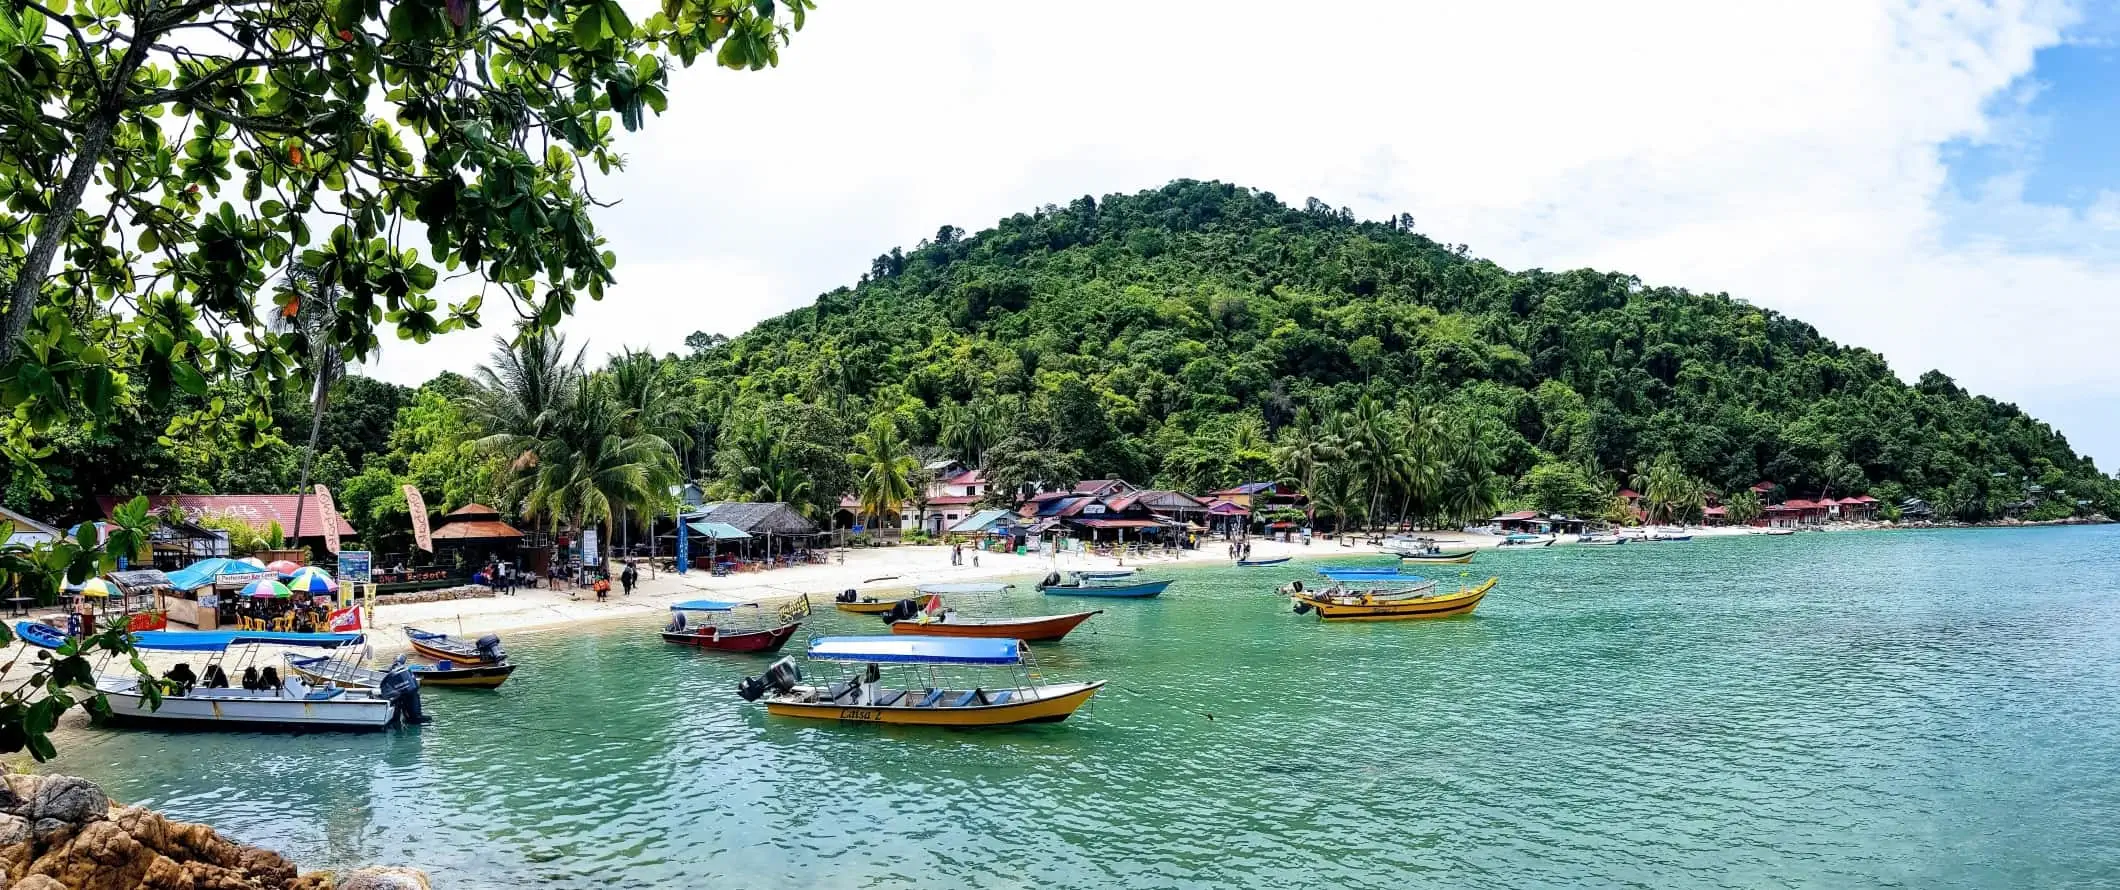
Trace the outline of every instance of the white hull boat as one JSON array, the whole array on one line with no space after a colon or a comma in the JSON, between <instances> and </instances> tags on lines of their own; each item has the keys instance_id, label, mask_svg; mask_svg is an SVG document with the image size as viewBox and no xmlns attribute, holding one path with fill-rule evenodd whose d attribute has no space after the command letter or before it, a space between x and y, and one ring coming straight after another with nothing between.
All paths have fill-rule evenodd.
<instances>
[{"instance_id":1,"label":"white hull boat","mask_svg":"<svg viewBox=\"0 0 2120 890\"><path fill-rule=\"evenodd\" d=\"M252 690L237 688L193 688L182 695L164 695L159 708L150 708L139 692L137 677L108 677L99 679L97 686L107 699L113 723L151 727L198 728L244 731L378 731L397 721L397 708L391 701L360 690L314 687L292 681L276 689Z\"/></svg>"}]
</instances>

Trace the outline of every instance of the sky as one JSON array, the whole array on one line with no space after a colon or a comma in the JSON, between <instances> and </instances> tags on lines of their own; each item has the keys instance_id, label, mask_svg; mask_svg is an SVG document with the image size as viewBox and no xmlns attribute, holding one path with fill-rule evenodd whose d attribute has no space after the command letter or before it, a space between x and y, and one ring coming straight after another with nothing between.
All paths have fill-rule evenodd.
<instances>
[{"instance_id":1,"label":"sky","mask_svg":"<svg viewBox=\"0 0 2120 890\"><path fill-rule=\"evenodd\" d=\"M1038 205L1157 187L1175 178L1220 180L1270 191L1291 204L1313 196L1369 219L1410 212L1423 233L1511 267L1630 272L1647 282L1729 294L1810 322L1834 340L1879 351L1908 380L1932 368L2052 423L2109 472L2120 466L2120 365L2104 350L2120 346L2120 136L2120 0L1830 0L1773 4L1389 0L1304 7L1233 0L1096 5L938 1L913 5L823 0L772 71L748 73L697 67L673 75L669 112L622 140L628 167L594 186L599 197L620 202L595 218L619 258L617 287L564 328L596 354L627 346L679 352L693 330L733 335L858 278L874 256L953 224L975 232ZM366 372L407 385L481 362L507 320L489 308L489 327L420 346L392 341Z\"/></svg>"}]
</instances>

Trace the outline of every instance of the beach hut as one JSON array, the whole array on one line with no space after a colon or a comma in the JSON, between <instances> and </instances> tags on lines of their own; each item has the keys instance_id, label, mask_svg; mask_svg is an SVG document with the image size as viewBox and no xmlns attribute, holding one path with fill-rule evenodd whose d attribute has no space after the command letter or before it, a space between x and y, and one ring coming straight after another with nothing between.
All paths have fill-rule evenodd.
<instances>
[{"instance_id":1,"label":"beach hut","mask_svg":"<svg viewBox=\"0 0 2120 890\"><path fill-rule=\"evenodd\" d=\"M449 566L466 575L490 563L522 568L518 563L524 533L501 520L499 511L474 501L440 517L439 525L430 532L437 564Z\"/></svg>"},{"instance_id":2,"label":"beach hut","mask_svg":"<svg viewBox=\"0 0 2120 890\"><path fill-rule=\"evenodd\" d=\"M18 545L27 546L52 542L64 534L62 530L56 527L36 520L14 511L0 506L0 521L4 521L13 527L4 543L10 546Z\"/></svg>"},{"instance_id":3,"label":"beach hut","mask_svg":"<svg viewBox=\"0 0 2120 890\"><path fill-rule=\"evenodd\" d=\"M786 502L715 502L703 505L699 510L681 514L679 533L690 535L699 546L690 548L695 566L711 568L717 557L731 552L742 559L772 565L815 558L814 551L824 533ZM720 527L743 534L742 538L729 538Z\"/></svg>"}]
</instances>

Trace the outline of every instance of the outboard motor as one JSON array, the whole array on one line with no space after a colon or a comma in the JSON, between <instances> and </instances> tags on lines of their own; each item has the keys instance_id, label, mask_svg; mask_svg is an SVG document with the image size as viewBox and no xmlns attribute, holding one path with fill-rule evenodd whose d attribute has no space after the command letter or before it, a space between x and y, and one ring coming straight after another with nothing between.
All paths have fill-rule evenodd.
<instances>
[{"instance_id":1,"label":"outboard motor","mask_svg":"<svg viewBox=\"0 0 2120 890\"><path fill-rule=\"evenodd\" d=\"M506 655L499 636L494 634L488 634L477 639L475 643L475 648L482 659L493 662L498 663L506 660Z\"/></svg>"},{"instance_id":2,"label":"outboard motor","mask_svg":"<svg viewBox=\"0 0 2120 890\"><path fill-rule=\"evenodd\" d=\"M835 601L839 603L853 603L857 601L858 595L856 589L849 588L836 596Z\"/></svg>"},{"instance_id":3,"label":"outboard motor","mask_svg":"<svg viewBox=\"0 0 2120 890\"><path fill-rule=\"evenodd\" d=\"M1304 581L1300 580L1294 580L1291 584L1294 593L1301 593L1305 591Z\"/></svg>"},{"instance_id":4,"label":"outboard motor","mask_svg":"<svg viewBox=\"0 0 2120 890\"><path fill-rule=\"evenodd\" d=\"M1298 601L1293 606L1294 613L1300 615L1307 614L1314 608L1310 603Z\"/></svg>"},{"instance_id":5,"label":"outboard motor","mask_svg":"<svg viewBox=\"0 0 2120 890\"><path fill-rule=\"evenodd\" d=\"M419 681L416 675L401 664L395 664L379 683L378 694L393 705L399 718L408 725L419 725L428 723L432 720L424 714Z\"/></svg>"},{"instance_id":6,"label":"outboard motor","mask_svg":"<svg viewBox=\"0 0 2120 890\"><path fill-rule=\"evenodd\" d=\"M1050 572L1043 580L1038 587L1045 588L1056 587L1060 585L1062 578L1058 572Z\"/></svg>"},{"instance_id":7,"label":"outboard motor","mask_svg":"<svg viewBox=\"0 0 2120 890\"><path fill-rule=\"evenodd\" d=\"M738 695L746 701L756 701L768 692L783 694L792 690L802 679L801 672L791 658L783 657L771 665L761 677L746 677L739 683Z\"/></svg>"},{"instance_id":8,"label":"outboard motor","mask_svg":"<svg viewBox=\"0 0 2120 890\"><path fill-rule=\"evenodd\" d=\"M900 599L891 609L882 616L886 623L893 623L913 619L921 613L921 604L917 599Z\"/></svg>"}]
</instances>

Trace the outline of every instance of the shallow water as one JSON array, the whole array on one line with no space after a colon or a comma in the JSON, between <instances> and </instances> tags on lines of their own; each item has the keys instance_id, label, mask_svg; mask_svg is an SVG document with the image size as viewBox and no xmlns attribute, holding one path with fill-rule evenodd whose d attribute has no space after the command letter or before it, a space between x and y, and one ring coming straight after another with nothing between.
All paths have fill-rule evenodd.
<instances>
[{"instance_id":1,"label":"shallow water","mask_svg":"<svg viewBox=\"0 0 2120 890\"><path fill-rule=\"evenodd\" d=\"M1425 623L1327 626L1294 614L1270 590L1316 565L1187 569L1160 600L1112 602L1007 594L996 605L1026 613L1106 608L1063 643L1038 648L1047 676L1114 681L1089 709L1063 724L982 732L837 725L766 717L731 694L735 681L768 661L666 647L646 621L509 639L523 667L499 693L430 689L431 726L373 737L68 732L56 769L93 777L113 794L287 853L308 868L383 862L422 866L445 888L638 886L815 887L1987 887L2120 886L2120 527L1709 538L1696 543L1484 553L1468 569L1503 580L1474 618ZM818 633L872 632L878 623L824 609L812 623Z\"/></svg>"}]
</instances>

